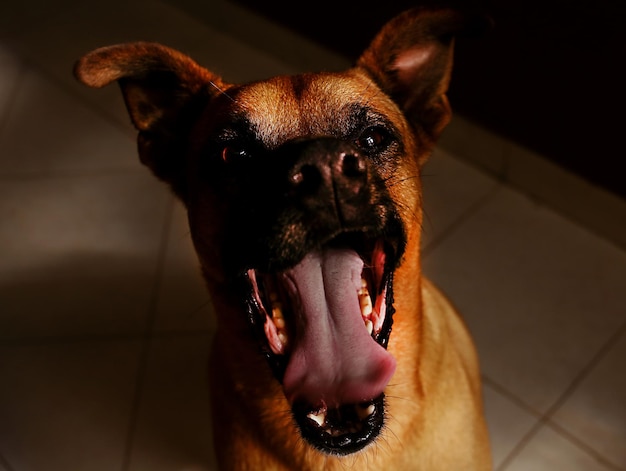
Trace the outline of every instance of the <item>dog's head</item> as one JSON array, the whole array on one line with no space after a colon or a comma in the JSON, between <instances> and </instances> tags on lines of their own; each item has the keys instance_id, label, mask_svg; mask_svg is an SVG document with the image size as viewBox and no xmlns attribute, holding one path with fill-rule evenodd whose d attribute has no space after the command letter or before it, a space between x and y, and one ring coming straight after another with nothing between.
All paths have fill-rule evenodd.
<instances>
[{"instance_id":1,"label":"dog's head","mask_svg":"<svg viewBox=\"0 0 626 471\"><path fill-rule=\"evenodd\" d=\"M395 369L395 360L386 350L392 328L394 275L409 244L418 245L421 220L419 172L451 114L445 94L451 74L453 36L465 27L466 19L456 11L417 9L402 14L386 25L353 67L346 72L283 76L244 85L229 84L180 53L154 43L125 44L99 49L80 59L75 70L80 81L97 88L118 80L138 136L140 158L158 177L169 183L188 209L192 237L208 283L240 292L243 310L260 338L261 348L283 388L303 437L320 450L341 455L362 449L377 436L384 423L383 392Z\"/></svg>"}]
</instances>

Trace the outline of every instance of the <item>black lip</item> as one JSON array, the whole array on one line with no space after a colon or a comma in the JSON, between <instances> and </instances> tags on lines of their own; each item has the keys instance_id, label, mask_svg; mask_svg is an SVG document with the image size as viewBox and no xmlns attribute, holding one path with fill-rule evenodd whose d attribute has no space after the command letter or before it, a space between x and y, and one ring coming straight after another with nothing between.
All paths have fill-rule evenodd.
<instances>
[{"instance_id":1,"label":"black lip","mask_svg":"<svg viewBox=\"0 0 626 471\"><path fill-rule=\"evenodd\" d=\"M331 455L347 455L361 450L370 444L381 432L385 424L385 396L381 394L378 398L365 404L353 405L344 405L338 408L328 410L329 418L324 428L314 424L307 416L310 410L306 404L295 404L292 410L294 418L301 432L303 438L318 450ZM359 419L354 413L354 406L366 407L370 405L374 406L374 412L365 419Z\"/></svg>"}]
</instances>

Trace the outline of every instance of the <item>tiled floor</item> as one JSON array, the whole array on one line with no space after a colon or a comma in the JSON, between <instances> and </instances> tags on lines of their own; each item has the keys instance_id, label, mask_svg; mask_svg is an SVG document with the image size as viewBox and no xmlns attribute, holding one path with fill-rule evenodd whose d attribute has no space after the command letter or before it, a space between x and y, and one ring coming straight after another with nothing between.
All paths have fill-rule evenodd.
<instances>
[{"instance_id":1,"label":"tiled floor","mask_svg":"<svg viewBox=\"0 0 626 471\"><path fill-rule=\"evenodd\" d=\"M72 61L93 47L134 39L158 40L186 51L230 80L246 80L298 70L289 60L289 43L282 58L227 33L223 25L202 22L170 4L154 0L92 2L44 0L0 5L0 471L184 471L213 469L205 363L211 335L210 303L200 280L181 207L137 161L133 134L115 86L96 92L75 84L71 76ZM425 180L426 211L424 269L461 308L475 337L482 362L485 399L496 467L499 471L626 470L626 253L604 240L440 150L431 159ZM220 5L221 21L249 21L251 17L228 5Z\"/></svg>"}]
</instances>

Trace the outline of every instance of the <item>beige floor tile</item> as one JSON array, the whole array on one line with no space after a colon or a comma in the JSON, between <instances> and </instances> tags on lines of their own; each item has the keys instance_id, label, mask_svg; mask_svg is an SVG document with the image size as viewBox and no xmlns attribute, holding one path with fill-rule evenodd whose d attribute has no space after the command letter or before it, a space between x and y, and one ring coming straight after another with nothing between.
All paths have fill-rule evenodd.
<instances>
[{"instance_id":1,"label":"beige floor tile","mask_svg":"<svg viewBox=\"0 0 626 471\"><path fill-rule=\"evenodd\" d=\"M14 471L66 471L71 470L108 471L121 469L127 435L140 349L140 342L119 340L102 343L79 342L62 345L0 346L0 376L2 380L0 391L0 450Z\"/></svg>"},{"instance_id":2,"label":"beige floor tile","mask_svg":"<svg viewBox=\"0 0 626 471\"><path fill-rule=\"evenodd\" d=\"M440 148L437 148L424 167L422 172L424 216L422 238L423 251L427 251L473 207L494 191L497 185L495 181L466 163L459 160Z\"/></svg>"},{"instance_id":3,"label":"beige floor tile","mask_svg":"<svg viewBox=\"0 0 626 471\"><path fill-rule=\"evenodd\" d=\"M501 471L553 471L557 470L578 471L607 471L611 469L583 450L579 448L550 428L543 427L512 461L508 466L504 467Z\"/></svg>"},{"instance_id":4,"label":"beige floor tile","mask_svg":"<svg viewBox=\"0 0 626 471\"><path fill-rule=\"evenodd\" d=\"M47 22L39 26L37 31L28 31L13 38L20 51L28 53L28 57L34 59L51 71L62 72L66 71L65 64L71 64L83 53L93 48L129 41L159 41L171 46L185 49L196 44L202 38L206 31L203 25L177 9L155 0L112 0L105 2L81 3L55 17L53 21ZM42 42L45 37L48 41Z\"/></svg>"},{"instance_id":5,"label":"beige floor tile","mask_svg":"<svg viewBox=\"0 0 626 471\"><path fill-rule=\"evenodd\" d=\"M572 395L556 413L553 417L554 421L622 469L626 469L626 379L624 363L626 356L626 336L622 335L621 339L598 364Z\"/></svg>"},{"instance_id":6,"label":"beige floor tile","mask_svg":"<svg viewBox=\"0 0 626 471\"><path fill-rule=\"evenodd\" d=\"M343 67L345 59L333 57L225 0L191 6L194 1L116 0L92 2L36 0L28 3L5 2L0 5L0 245L0 471L121 469L140 348L139 342L119 340L63 343L57 336L141 333L146 329L161 240L171 206L170 193L137 162L133 132L117 86L95 91L78 85L70 74L75 59L95 47L130 40L156 40L182 50L228 80L238 82L302 70ZM499 391L504 387L535 411L546 411L624 321L626 256L609 244L507 189L491 195L493 181L455 159L454 153L474 149L467 159L499 176L506 170L507 144L485 131L453 123L425 174L425 270L460 307L477 341L483 369L492 381L485 385L485 404L496 464L500 464L534 423L536 416ZM129 471L213 470L205 361L213 325L211 307L199 275L182 208L176 204L173 213L156 304L155 333L140 402ZM622 339L553 417L560 427L623 468L624 398ZM609 468L552 428L543 427L503 471L560 469L599 471Z\"/></svg>"},{"instance_id":7,"label":"beige floor tile","mask_svg":"<svg viewBox=\"0 0 626 471\"><path fill-rule=\"evenodd\" d=\"M521 189L534 198L547 202L558 212L617 244L622 250L626 249L626 200L609 191L599 187L579 176L566 171L559 165L530 150L517 145L512 145L509 160L506 179L513 186Z\"/></svg>"},{"instance_id":8,"label":"beige floor tile","mask_svg":"<svg viewBox=\"0 0 626 471\"><path fill-rule=\"evenodd\" d=\"M139 410L129 471L170 471L175 470L202 471L215 469L212 448L212 435L210 423L208 376L207 372L210 335L205 334L190 336L166 337L154 339L152 345L143 386L143 394Z\"/></svg>"},{"instance_id":9,"label":"beige floor tile","mask_svg":"<svg viewBox=\"0 0 626 471\"><path fill-rule=\"evenodd\" d=\"M221 33L209 29L194 18L167 4L152 0L142 0L124 1L114 0L114 2L84 3L56 17L53 22L46 23L36 30L14 38L12 42L17 49L43 70L67 86L76 94L120 123L130 126L118 89L114 86L99 90L92 90L77 83L71 75L74 62L85 53L99 47L130 41L156 41L186 53L204 66L234 82L253 80L276 74L290 73L290 69L272 57Z\"/></svg>"},{"instance_id":10,"label":"beige floor tile","mask_svg":"<svg viewBox=\"0 0 626 471\"><path fill-rule=\"evenodd\" d=\"M529 413L509 398L499 392L488 384L483 384L483 391L485 415L487 420L492 450L492 456L494 468L497 468L513 450L520 441L534 426L538 419Z\"/></svg>"},{"instance_id":11,"label":"beige floor tile","mask_svg":"<svg viewBox=\"0 0 626 471\"><path fill-rule=\"evenodd\" d=\"M140 166L130 128L127 133L115 126L49 81L43 78L34 69L27 69L22 76L13 98L10 112L5 116L4 125L0 131L0 145L3 157L0 161L0 177L31 175L71 174L101 171L137 170Z\"/></svg>"},{"instance_id":12,"label":"beige floor tile","mask_svg":"<svg viewBox=\"0 0 626 471\"><path fill-rule=\"evenodd\" d=\"M208 29L210 33L195 46L184 51L194 60L204 67L217 74L230 83L243 83L251 81L264 79L276 75L288 75L294 73L294 69L261 51L257 50L234 38Z\"/></svg>"},{"instance_id":13,"label":"beige floor tile","mask_svg":"<svg viewBox=\"0 0 626 471\"><path fill-rule=\"evenodd\" d=\"M624 281L626 277L626 255L611 245L515 192L504 188L424 259L425 272L446 291L465 317L476 340L483 370L487 376L537 410L544 411L556 401L586 364L626 319Z\"/></svg>"},{"instance_id":14,"label":"beige floor tile","mask_svg":"<svg viewBox=\"0 0 626 471\"><path fill-rule=\"evenodd\" d=\"M7 47L0 43L0 70L3 72L0 75L0 131L7 120L10 107L13 105L14 97L23 73L24 67L20 60Z\"/></svg>"},{"instance_id":15,"label":"beige floor tile","mask_svg":"<svg viewBox=\"0 0 626 471\"><path fill-rule=\"evenodd\" d=\"M462 157L465 161L470 162L497 178L502 178L505 174L508 156L510 152L510 143L498 135L476 124L459 114L453 114L452 120L443 133L439 141L440 147L453 154ZM454 111L454 103L452 105Z\"/></svg>"},{"instance_id":16,"label":"beige floor tile","mask_svg":"<svg viewBox=\"0 0 626 471\"><path fill-rule=\"evenodd\" d=\"M32 0L27 2L9 1L4 1L0 3L0 38L22 32L26 29L31 29L35 28L43 21L49 20L62 11L79 2L79 0L56 0L52 2L44 0Z\"/></svg>"},{"instance_id":17,"label":"beige floor tile","mask_svg":"<svg viewBox=\"0 0 626 471\"><path fill-rule=\"evenodd\" d=\"M42 336L96 334L143 331L156 273L160 241L170 196L152 176L141 172L115 175L48 179L27 179L0 183L0 242L3 252L0 268L0 337Z\"/></svg>"},{"instance_id":18,"label":"beige floor tile","mask_svg":"<svg viewBox=\"0 0 626 471\"><path fill-rule=\"evenodd\" d=\"M202 330L207 331L212 330L214 323L214 315L209 295L202 278L200 267L191 239L187 221L186 211L181 203L177 201L174 208L167 248L160 285L155 326L156 331Z\"/></svg>"},{"instance_id":19,"label":"beige floor tile","mask_svg":"<svg viewBox=\"0 0 626 471\"><path fill-rule=\"evenodd\" d=\"M292 30L231 0L214 0L210 3L194 0L163 0L163 1L183 10L193 17L199 19L210 29L221 32L230 37L235 38L253 48L261 57L270 57L282 64L287 64L297 72L307 72L323 70L332 71L338 71L343 70L351 66L355 58L348 58L333 52L303 36L297 34ZM245 74L254 73L251 68Z\"/></svg>"}]
</instances>

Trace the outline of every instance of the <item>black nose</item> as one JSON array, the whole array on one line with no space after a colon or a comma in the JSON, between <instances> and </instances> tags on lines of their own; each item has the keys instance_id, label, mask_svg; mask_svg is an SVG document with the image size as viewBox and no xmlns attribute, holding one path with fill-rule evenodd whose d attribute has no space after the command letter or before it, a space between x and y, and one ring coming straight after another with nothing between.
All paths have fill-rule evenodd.
<instances>
[{"instance_id":1,"label":"black nose","mask_svg":"<svg viewBox=\"0 0 626 471\"><path fill-rule=\"evenodd\" d=\"M296 198L306 209L314 211L329 210L334 210L341 219L350 218L360 205L367 201L368 195L368 166L366 158L350 143L332 138L320 138L311 140L294 143L289 146L288 152L294 160L287 174L287 178L291 197Z\"/></svg>"}]
</instances>

